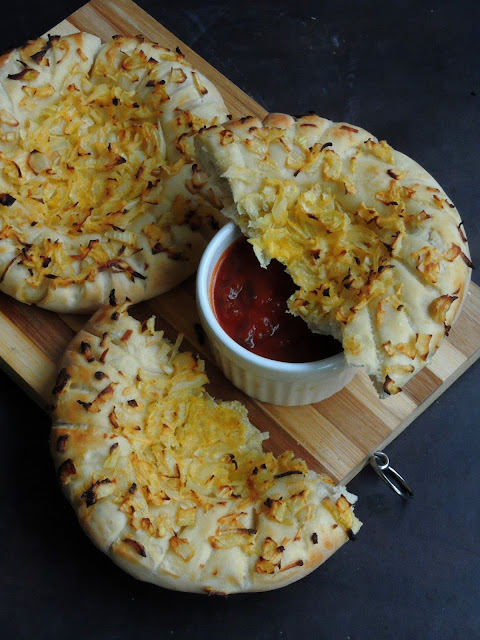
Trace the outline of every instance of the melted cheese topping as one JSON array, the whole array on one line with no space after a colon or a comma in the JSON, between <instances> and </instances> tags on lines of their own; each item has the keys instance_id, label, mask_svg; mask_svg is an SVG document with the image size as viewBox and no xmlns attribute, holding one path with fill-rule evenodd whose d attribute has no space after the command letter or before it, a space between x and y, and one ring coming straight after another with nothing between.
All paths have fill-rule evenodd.
<instances>
[{"instance_id":1,"label":"melted cheese topping","mask_svg":"<svg viewBox=\"0 0 480 640\"><path fill-rule=\"evenodd\" d=\"M157 124L155 106L150 104L135 107L135 93L102 85L96 87L85 77L80 91L73 83L60 101L47 107L36 122L29 121L18 141L15 157L18 170L5 158L3 168L9 179L8 190L22 208L5 206L2 211L2 238L19 233L33 226L54 228L59 236L65 235L76 240L87 234L89 239L75 255L69 255L60 239L45 238L38 244L26 248L23 264L33 272L31 285L46 274L78 281L94 274L97 268L106 268L120 247L101 245L100 238L108 238L128 248L125 257L139 248L136 233L127 231L151 206L158 203L162 171L172 172L165 161L163 135ZM83 262L83 269L77 274L76 263ZM164 223L174 222L171 215Z\"/></svg>"},{"instance_id":2,"label":"melted cheese topping","mask_svg":"<svg viewBox=\"0 0 480 640\"><path fill-rule=\"evenodd\" d=\"M249 422L246 408L238 402L215 401L205 390L207 379L203 361L189 353L179 351L181 335L173 345L154 329L153 318L142 324L129 317L125 306L100 310L68 350L65 368L61 370L54 390L55 400L53 442L60 481L85 520L87 530L95 509L111 505L112 519L123 513L120 528L116 530L115 548L124 549L125 545L148 563L162 561L171 573L173 556L176 576L189 570L201 584L210 584L213 570L228 574L224 551L231 550L242 556L235 584L227 587L238 591L260 574L275 575L302 566L321 545L333 551L333 539L343 542L360 527L351 505L355 499L342 487L334 487L330 478L309 471L304 461L287 452L277 456L262 450L264 435ZM202 574L203 565L211 567Z\"/></svg>"},{"instance_id":3,"label":"melted cheese topping","mask_svg":"<svg viewBox=\"0 0 480 640\"><path fill-rule=\"evenodd\" d=\"M260 262L265 266L274 258L282 263L298 288L288 301L290 311L306 320L314 331L329 333L342 340L347 363L365 366L382 395L396 393L430 358L458 312L472 265L458 212L431 176L412 160L395 151L384 141L377 141L367 132L345 124L331 122L316 116L304 116L296 120L283 114L271 114L262 122L252 117L201 132L197 137L197 147L205 167L215 176L228 204L224 213L236 222L250 241Z\"/></svg>"},{"instance_id":4,"label":"melted cheese topping","mask_svg":"<svg viewBox=\"0 0 480 640\"><path fill-rule=\"evenodd\" d=\"M261 231L261 235L253 238L252 243L256 250L282 262L290 273L295 273L295 280L300 289L290 300L291 309L295 309L313 304L318 317L332 316L338 322L345 324L351 321L355 314L374 298L384 295L389 282L388 277L391 249L386 240L391 241L392 234L402 234L403 220L395 216L388 225L369 224L375 217L372 211L363 206L356 212L347 212L335 199L318 186L301 192L294 182L266 179L259 193L245 196L237 205L241 214L244 210L249 217L249 228Z\"/></svg>"},{"instance_id":5,"label":"melted cheese topping","mask_svg":"<svg viewBox=\"0 0 480 640\"><path fill-rule=\"evenodd\" d=\"M190 139L197 129L216 121L215 100L221 112L220 98L208 96L209 104L202 103L206 90L180 54L133 39L117 39L101 49L92 68L84 72L74 63L64 87L54 89L49 75L45 84L39 84L43 77L38 70L31 81L38 86L23 83L29 79L24 72L8 77L19 91L18 108L26 117L23 124L2 135L0 143L0 189L3 193L0 209L0 238L9 249L12 244L19 250L15 266L22 265L27 271L24 278L29 289L65 287L74 283L92 282L101 271L124 272L130 280L146 279L149 259L152 254L163 253L172 260L190 262L194 251L188 235L202 227L216 226L222 204L206 186L207 179L193 162ZM35 48L45 46L34 54L41 64L58 65L62 59L48 62L53 50L69 54L68 38L37 42ZM169 106L179 81L193 88L198 104L190 99L191 110ZM142 46L155 49L156 58L147 59ZM175 119L165 118L166 104L175 112ZM170 61L179 65L178 69L166 68ZM164 127L168 128L169 138L165 140ZM2 279L12 263L6 264ZM179 79L173 71L183 72ZM76 51L83 61L81 48ZM143 251L143 259L136 255Z\"/></svg>"},{"instance_id":6,"label":"melted cheese topping","mask_svg":"<svg viewBox=\"0 0 480 640\"><path fill-rule=\"evenodd\" d=\"M102 467L94 474L94 481L99 487L107 475L125 489L114 497L118 508L125 513L133 530L144 530L154 537L174 536L171 540L177 545L182 528L196 524L197 509L207 513L221 502L231 502L229 518L222 517L210 542L213 548L247 547L260 554L256 532L252 527L251 510L253 506L276 522L292 525L298 522L301 511L309 505L309 521L322 506L315 496L306 463L287 452L277 457L262 450L262 442L267 437L250 424L245 407L238 402L226 403L216 401L204 391L208 379L204 371L204 362L188 352L178 352L179 340L173 346L155 332L151 320L143 331L151 348L156 347L160 373L153 374L139 367L134 385L124 387L120 395L107 380L104 387L116 394L115 405L108 417L115 435L126 439L128 446L109 448ZM96 413L110 394L103 391L83 405L89 413ZM342 523L336 505L329 500L329 510L338 516L338 520L345 529L353 527L353 511L347 510ZM137 323L133 324L124 343L135 338ZM174 548L175 553L186 554L189 547L186 543ZM104 333L103 346L108 347L109 339ZM333 484L327 476L321 476L324 483ZM81 346L81 351L89 357L90 351ZM107 365L109 358L107 354L104 359Z\"/></svg>"}]
</instances>

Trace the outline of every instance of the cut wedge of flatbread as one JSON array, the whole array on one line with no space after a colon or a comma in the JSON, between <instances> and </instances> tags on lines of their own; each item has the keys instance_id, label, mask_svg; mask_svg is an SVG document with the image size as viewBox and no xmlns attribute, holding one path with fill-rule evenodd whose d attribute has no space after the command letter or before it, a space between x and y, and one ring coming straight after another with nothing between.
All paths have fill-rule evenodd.
<instances>
[{"instance_id":1,"label":"cut wedge of flatbread","mask_svg":"<svg viewBox=\"0 0 480 640\"><path fill-rule=\"evenodd\" d=\"M154 318L142 323L129 316L125 305L101 308L75 338L66 351L53 393L55 398L51 447L61 486L76 511L81 525L94 543L132 576L170 589L222 594L275 589L297 580L314 570L361 527L351 508L356 499L342 486L334 486L330 479L308 470L305 463L287 452L277 458L261 449L266 436L250 424L245 407L238 402L219 402L204 391L207 380L202 359L178 350L180 339L173 345L154 329Z\"/></svg>"},{"instance_id":2,"label":"cut wedge of flatbread","mask_svg":"<svg viewBox=\"0 0 480 640\"><path fill-rule=\"evenodd\" d=\"M207 240L219 226L221 204L194 158L192 135L201 128L227 119L227 111L216 87L187 63L180 51L172 51L137 38L117 37L104 46L94 34L78 33L64 37L41 38L0 57L0 289L21 301L61 312L88 312L107 302L110 289L115 288L118 299L143 300L171 288L194 271Z\"/></svg>"},{"instance_id":3,"label":"cut wedge of flatbread","mask_svg":"<svg viewBox=\"0 0 480 640\"><path fill-rule=\"evenodd\" d=\"M262 265L274 258L283 263L299 289L288 301L290 311L306 320L313 331L330 334L342 340L347 363L365 367L382 397L396 393L429 362L459 312L469 283L471 266L466 237L459 214L438 183L415 162L358 127L342 123L334 123L314 115L295 118L282 114L270 114L263 122L251 117L202 130L196 137L197 156L207 172L217 180L225 205L223 213L235 221L249 238Z\"/></svg>"}]
</instances>

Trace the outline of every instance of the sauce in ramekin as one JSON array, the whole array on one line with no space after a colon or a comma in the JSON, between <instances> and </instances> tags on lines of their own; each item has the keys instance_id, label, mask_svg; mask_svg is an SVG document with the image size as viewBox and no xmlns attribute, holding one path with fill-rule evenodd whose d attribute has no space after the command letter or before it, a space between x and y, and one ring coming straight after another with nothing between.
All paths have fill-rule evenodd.
<instances>
[{"instance_id":1,"label":"sauce in ramekin","mask_svg":"<svg viewBox=\"0 0 480 640\"><path fill-rule=\"evenodd\" d=\"M294 283L279 262L273 259L266 269L261 267L248 241L243 237L235 241L222 255L215 268L210 293L214 312L219 323L224 330L233 340L246 349L260 356L273 360L292 363L311 362L324 359L342 352L341 344L332 337L312 333L302 319L294 316L287 312L287 300L296 290Z\"/></svg>"}]
</instances>

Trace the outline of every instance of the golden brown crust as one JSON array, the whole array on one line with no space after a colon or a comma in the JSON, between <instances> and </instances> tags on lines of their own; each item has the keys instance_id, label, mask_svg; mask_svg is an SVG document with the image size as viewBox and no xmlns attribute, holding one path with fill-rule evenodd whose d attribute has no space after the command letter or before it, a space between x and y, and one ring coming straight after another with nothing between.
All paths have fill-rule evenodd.
<instances>
[{"instance_id":1,"label":"golden brown crust","mask_svg":"<svg viewBox=\"0 0 480 640\"><path fill-rule=\"evenodd\" d=\"M285 114L275 113L271 113L266 116L263 121L263 126L286 129L293 125L295 119L290 116Z\"/></svg>"},{"instance_id":2,"label":"golden brown crust","mask_svg":"<svg viewBox=\"0 0 480 640\"><path fill-rule=\"evenodd\" d=\"M223 190L224 214L234 220L251 241L259 260L266 265L273 257L284 264L300 290L289 301L290 310L307 321L312 330L332 334L342 339L347 362L366 368L381 396L397 392L428 363L458 314L467 290L471 266L467 242L458 211L436 181L416 163L359 127L344 123L333 123L316 115L293 118L284 114L270 114L254 129L246 127L244 122L231 122L199 133L196 139L197 150L202 163ZM229 131L228 146L221 143Z\"/></svg>"},{"instance_id":3,"label":"golden brown crust","mask_svg":"<svg viewBox=\"0 0 480 640\"><path fill-rule=\"evenodd\" d=\"M97 37L82 32L70 36L41 38L11 52L4 60L0 73L0 164L3 168L0 185L0 289L22 301L62 312L84 312L94 310L107 301L108 292L115 287L118 299L140 301L170 289L194 271L206 243L221 222L221 203L194 158L192 136L197 130L226 118L224 103L215 87L185 61L183 55L137 38L118 37L102 47Z\"/></svg>"},{"instance_id":4,"label":"golden brown crust","mask_svg":"<svg viewBox=\"0 0 480 640\"><path fill-rule=\"evenodd\" d=\"M53 393L55 406L51 436L51 448L60 484L77 512L80 523L95 544L128 572L141 579L177 590L224 593L267 590L283 586L306 575L332 554L360 526L351 506L355 499L343 487L336 487L327 479L308 471L304 462L286 452L277 458L262 451L262 434L249 423L245 408L237 402L216 402L205 391L204 363L192 354L181 352L154 330L153 319L141 324L128 316L126 305L103 307L71 343L63 359ZM114 304L116 291L109 296Z\"/></svg>"},{"instance_id":5,"label":"golden brown crust","mask_svg":"<svg viewBox=\"0 0 480 640\"><path fill-rule=\"evenodd\" d=\"M235 131L240 133L242 132L246 134L253 128L257 128L262 126L262 122L259 118L252 116L247 116L235 121L230 121L226 123L224 127L226 130Z\"/></svg>"}]
</instances>

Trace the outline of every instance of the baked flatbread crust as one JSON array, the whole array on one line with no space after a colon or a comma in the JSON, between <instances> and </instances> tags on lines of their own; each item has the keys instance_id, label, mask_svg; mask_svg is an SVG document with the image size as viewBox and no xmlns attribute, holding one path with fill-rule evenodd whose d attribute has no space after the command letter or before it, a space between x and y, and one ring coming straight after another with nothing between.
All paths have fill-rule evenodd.
<instances>
[{"instance_id":1,"label":"baked flatbread crust","mask_svg":"<svg viewBox=\"0 0 480 640\"><path fill-rule=\"evenodd\" d=\"M268 590L287 585L314 570L361 527L350 506L357 500L342 487L335 487L329 478L308 471L305 463L287 452L277 458L262 451L262 441L267 437L250 424L245 407L238 402L217 402L203 388L208 381L202 359L178 350L180 339L173 345L154 329L154 319L141 323L129 316L126 305L101 308L72 342L64 356L53 393L55 398L51 447L61 486L77 513L79 522L95 544L125 570L137 578L174 590L219 593Z\"/></svg>"},{"instance_id":2,"label":"baked flatbread crust","mask_svg":"<svg viewBox=\"0 0 480 640\"><path fill-rule=\"evenodd\" d=\"M275 258L284 264L299 289L288 301L290 311L306 320L313 331L330 334L342 340L347 363L365 367L382 397L399 392L410 378L427 364L457 316L468 287L471 265L466 238L458 212L438 183L415 162L358 127L343 123L334 123L314 115L295 118L282 114L271 114L262 121L251 117L204 130L196 137L197 153L204 169L216 178L225 203L224 214L235 221L249 238L262 265Z\"/></svg>"},{"instance_id":3,"label":"baked flatbread crust","mask_svg":"<svg viewBox=\"0 0 480 640\"><path fill-rule=\"evenodd\" d=\"M118 37L102 46L98 37L85 33L77 33L69 36L41 38L0 58L0 289L21 301L61 312L88 312L107 302L110 289L115 288L118 299L142 300L170 289L194 271L204 247L221 220L219 201L194 158L192 136L198 129L227 119L227 112L217 88L186 62L180 51L172 51L137 38Z\"/></svg>"}]
</instances>

